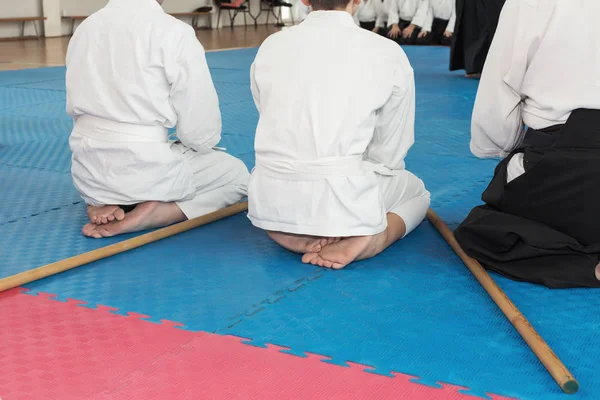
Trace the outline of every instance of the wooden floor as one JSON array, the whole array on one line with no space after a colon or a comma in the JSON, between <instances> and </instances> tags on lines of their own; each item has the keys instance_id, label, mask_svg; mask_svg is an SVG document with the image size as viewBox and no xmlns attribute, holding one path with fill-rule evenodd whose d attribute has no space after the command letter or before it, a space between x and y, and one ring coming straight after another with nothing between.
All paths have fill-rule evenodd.
<instances>
[{"instance_id":1,"label":"wooden floor","mask_svg":"<svg viewBox=\"0 0 600 400\"><path fill-rule=\"evenodd\" d=\"M63 66L70 37L62 37L58 38L42 38L38 40L26 40L0 41L0 70L14 70L52 66ZM271 25L261 25L256 28L252 27L237 27L233 29L227 28L197 31L197 36L207 51L254 47L259 46L266 37L280 29Z\"/></svg>"}]
</instances>

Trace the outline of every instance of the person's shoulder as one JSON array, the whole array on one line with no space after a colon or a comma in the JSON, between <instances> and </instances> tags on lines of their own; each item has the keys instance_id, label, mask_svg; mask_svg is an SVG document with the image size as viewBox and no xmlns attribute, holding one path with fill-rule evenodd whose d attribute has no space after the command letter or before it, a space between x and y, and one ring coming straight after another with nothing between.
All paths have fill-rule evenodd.
<instances>
[{"instance_id":1,"label":"person's shoulder","mask_svg":"<svg viewBox=\"0 0 600 400\"><path fill-rule=\"evenodd\" d=\"M394 41L373 32L362 29L360 33L364 38L363 45L370 52L372 52L375 59L381 60L381 62L389 65L393 68L401 68L406 69L408 73L412 69L407 56L401 46Z\"/></svg>"},{"instance_id":2,"label":"person's shoulder","mask_svg":"<svg viewBox=\"0 0 600 400\"><path fill-rule=\"evenodd\" d=\"M301 38L302 34L300 31L300 24L286 29L279 31L268 36L261 44L257 52L257 58L261 55L272 51L276 51L283 46L287 46L294 41L294 38Z\"/></svg>"},{"instance_id":3,"label":"person's shoulder","mask_svg":"<svg viewBox=\"0 0 600 400\"><path fill-rule=\"evenodd\" d=\"M196 35L194 28L190 24L186 23L175 17L166 13L162 12L160 15L159 21L164 27L167 32L171 32L178 35L183 36L189 36L191 35L195 37Z\"/></svg>"}]
</instances>

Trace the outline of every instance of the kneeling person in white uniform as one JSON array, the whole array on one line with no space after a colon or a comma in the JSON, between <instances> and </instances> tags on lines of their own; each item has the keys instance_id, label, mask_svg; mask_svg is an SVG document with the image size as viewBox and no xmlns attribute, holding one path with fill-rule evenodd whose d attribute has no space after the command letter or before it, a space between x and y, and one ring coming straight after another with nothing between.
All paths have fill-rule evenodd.
<instances>
[{"instance_id":1,"label":"kneeling person in white uniform","mask_svg":"<svg viewBox=\"0 0 600 400\"><path fill-rule=\"evenodd\" d=\"M414 141L415 89L413 71L402 49L392 41L358 27L351 16L360 0L312 0L313 10L301 25L272 35L261 45L251 70L251 87L260 116L255 140L256 162L249 184L249 217L254 225L267 231L271 238L289 250L303 254L302 262L332 268L342 268L355 260L373 257L415 229L423 220L430 203L430 195L421 180L405 169L404 159ZM332 4L335 9L325 9L324 4Z\"/></svg>"},{"instance_id":2,"label":"kneeling person in white uniform","mask_svg":"<svg viewBox=\"0 0 600 400\"><path fill-rule=\"evenodd\" d=\"M82 228L85 235L97 238L164 226L209 213L238 202L247 195L248 170L241 161L213 147L220 141L221 119L217 95L206 62L204 50L191 27L164 13L157 0L110 0L108 5L88 18L79 26L70 42L66 62L67 112L73 117L74 127L70 138L73 182L88 206L89 223ZM168 138L168 129L176 125L179 142L171 143Z\"/></svg>"}]
</instances>

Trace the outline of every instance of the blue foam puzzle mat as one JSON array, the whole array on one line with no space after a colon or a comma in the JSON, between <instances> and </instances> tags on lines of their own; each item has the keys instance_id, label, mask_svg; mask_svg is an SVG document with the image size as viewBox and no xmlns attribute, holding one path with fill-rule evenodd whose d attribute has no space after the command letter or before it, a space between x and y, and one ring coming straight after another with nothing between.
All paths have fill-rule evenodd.
<instances>
[{"instance_id":1,"label":"blue foam puzzle mat","mask_svg":"<svg viewBox=\"0 0 600 400\"><path fill-rule=\"evenodd\" d=\"M131 311L152 316L152 321L158 322L162 319L184 323L187 330L220 331L234 325L247 315L256 315L269 305L282 300L290 290L295 290L308 279L316 280L324 273L320 268L302 264L299 260L300 256L289 252L274 244L265 234L252 227L244 213L229 218L132 251L128 253L114 256L63 274L26 285L34 293L39 291L60 294L59 299L74 298L87 301L91 306L100 304L118 308L120 313ZM244 249L240 253L231 249ZM168 262L164 257L169 253ZM199 243L203 249L199 251Z\"/></svg>"},{"instance_id":2,"label":"blue foam puzzle mat","mask_svg":"<svg viewBox=\"0 0 600 400\"><path fill-rule=\"evenodd\" d=\"M0 226L0 278L2 278L70 257L121 241L136 236L133 234L99 240L87 238L81 234L81 228L87 221L85 204L81 202L41 212L36 216L17 220Z\"/></svg>"},{"instance_id":3,"label":"blue foam puzzle mat","mask_svg":"<svg viewBox=\"0 0 600 400\"><path fill-rule=\"evenodd\" d=\"M82 200L74 188L70 174L57 173L40 170L32 170L15 167L0 167L0 190L3 205L0 209L0 225L20 219L33 217L43 212L62 207L69 206Z\"/></svg>"},{"instance_id":4,"label":"blue foam puzzle mat","mask_svg":"<svg viewBox=\"0 0 600 400\"><path fill-rule=\"evenodd\" d=\"M36 141L57 136L67 137L71 132L72 128L72 121L64 119L46 118L35 118L20 116L9 114L0 114L0 144L9 145L13 145L27 142Z\"/></svg>"},{"instance_id":5,"label":"blue foam puzzle mat","mask_svg":"<svg viewBox=\"0 0 600 400\"><path fill-rule=\"evenodd\" d=\"M374 366L375 372L385 374L396 371L417 376L424 382L440 381L467 386L472 394L493 393L532 399L566 398L514 329L430 223L424 223L412 235L372 260L356 263L342 272L333 270L306 288L229 329L227 333L252 338L255 345L270 343L291 347L291 354L301 355L308 352L334 357L331 362L342 365L347 361ZM518 303L521 309L579 379L582 386L579 398L593 398L592 393L600 393L600 383L593 372L600 356L600 348L594 346L600 314L598 297L584 290L554 292L534 285L519 285L493 274L495 278ZM590 308L592 298L596 308Z\"/></svg>"},{"instance_id":6,"label":"blue foam puzzle mat","mask_svg":"<svg viewBox=\"0 0 600 400\"><path fill-rule=\"evenodd\" d=\"M56 91L36 90L22 88L4 87L0 87L0 109L12 108L22 106L29 106L46 103L59 101L65 99L65 93Z\"/></svg>"},{"instance_id":7,"label":"blue foam puzzle mat","mask_svg":"<svg viewBox=\"0 0 600 400\"><path fill-rule=\"evenodd\" d=\"M65 77L65 67L49 67L45 68L26 69L11 71L2 71L0 74L0 86L7 86L21 84L27 84L35 82L39 82L64 79Z\"/></svg>"},{"instance_id":8,"label":"blue foam puzzle mat","mask_svg":"<svg viewBox=\"0 0 600 400\"><path fill-rule=\"evenodd\" d=\"M13 87L24 88L28 89L50 90L66 92L65 79L56 79L54 80L42 81L41 82L23 83L10 86Z\"/></svg>"},{"instance_id":9,"label":"blue foam puzzle mat","mask_svg":"<svg viewBox=\"0 0 600 400\"><path fill-rule=\"evenodd\" d=\"M223 105L239 103L245 102L249 102L253 101L251 93L249 89L249 84L230 82L214 82L215 87L217 91L220 103Z\"/></svg>"},{"instance_id":10,"label":"blue foam puzzle mat","mask_svg":"<svg viewBox=\"0 0 600 400\"><path fill-rule=\"evenodd\" d=\"M221 107L222 117L223 133L238 135L244 135L254 137L259 117L256 107L253 101L249 101L245 102L223 106Z\"/></svg>"},{"instance_id":11,"label":"blue foam puzzle mat","mask_svg":"<svg viewBox=\"0 0 600 400\"><path fill-rule=\"evenodd\" d=\"M65 173L70 173L71 163L71 153L68 144L68 137L54 137L43 140L23 143L5 148L0 151L0 165L36 169Z\"/></svg>"},{"instance_id":12,"label":"blue foam puzzle mat","mask_svg":"<svg viewBox=\"0 0 600 400\"><path fill-rule=\"evenodd\" d=\"M32 118L51 118L71 121L73 119L66 114L66 105L65 94L64 92L43 90L23 89L18 90L49 93L56 94L63 97L52 102L40 103L19 106L6 109L0 109L0 115L10 115L27 117Z\"/></svg>"},{"instance_id":13,"label":"blue foam puzzle mat","mask_svg":"<svg viewBox=\"0 0 600 400\"><path fill-rule=\"evenodd\" d=\"M223 51L207 52L206 57L209 68L237 70L241 70L249 73L250 66L256 56L257 48L249 48L247 49Z\"/></svg>"},{"instance_id":14,"label":"blue foam puzzle mat","mask_svg":"<svg viewBox=\"0 0 600 400\"><path fill-rule=\"evenodd\" d=\"M335 364L351 361L372 365L379 374L394 370L419 376L420 383L447 382L469 387L469 394L495 393L529 399L600 399L600 387L595 378L596 360L600 359L600 347L595 345L600 319L600 300L593 289L552 291L538 286L514 282L494 275L496 280L558 354L582 385L577 396L562 395L551 378L447 245L428 223L375 259L355 264L345 270L332 272L301 264L298 256L276 247L242 215L238 216L28 285L31 290L56 293L61 301L69 297L119 308L119 313L134 312L148 314L154 323L166 318L185 324L185 329L215 331L251 338L254 346L268 342L292 348L289 352L299 355L308 351L332 357ZM478 160L469 153L470 115L478 81L464 79L462 72L448 72L448 48L404 47L414 69L417 90L416 143L408 156L407 167L423 179L432 193L432 207L452 227L456 227L479 200L498 160ZM41 212L0 225L0 278L132 237L128 235L100 241L83 237L79 232L85 221L85 206L80 202L56 206L75 192L48 188L35 206ZM61 188L69 177L70 154L63 129L70 120L64 111L64 98L20 106L5 94L8 108L0 109L0 118L6 115L10 132L1 135L0 165L43 174L49 173ZM252 147L258 115L249 93L249 68L257 49L206 54L220 99L223 118L223 138L220 144L251 168L255 163ZM41 92L15 96L22 101L43 98L50 92L60 95L59 82L64 79L64 68L0 73L0 89ZM10 200L23 202L23 210L33 209L33 203L18 199L16 188Z\"/></svg>"},{"instance_id":15,"label":"blue foam puzzle mat","mask_svg":"<svg viewBox=\"0 0 600 400\"><path fill-rule=\"evenodd\" d=\"M218 146L226 148L226 152L235 156L239 156L240 155L248 152L248 150L253 148L254 144L254 138L249 136L242 135L222 134L222 138Z\"/></svg>"},{"instance_id":16,"label":"blue foam puzzle mat","mask_svg":"<svg viewBox=\"0 0 600 400\"><path fill-rule=\"evenodd\" d=\"M250 73L248 70L236 69L211 68L211 75L214 82L223 82L240 83L250 85Z\"/></svg>"}]
</instances>

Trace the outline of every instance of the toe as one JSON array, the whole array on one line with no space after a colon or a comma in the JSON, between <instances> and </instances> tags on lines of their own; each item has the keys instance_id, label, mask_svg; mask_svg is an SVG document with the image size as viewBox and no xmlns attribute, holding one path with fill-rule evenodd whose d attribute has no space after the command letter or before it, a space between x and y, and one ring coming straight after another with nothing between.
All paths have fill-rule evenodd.
<instances>
[{"instance_id":1,"label":"toe","mask_svg":"<svg viewBox=\"0 0 600 400\"><path fill-rule=\"evenodd\" d=\"M109 237L114 236L114 234L105 228L99 228L98 231L102 238L103 237Z\"/></svg>"},{"instance_id":2,"label":"toe","mask_svg":"<svg viewBox=\"0 0 600 400\"><path fill-rule=\"evenodd\" d=\"M107 216L107 219L109 222L114 221L115 218L113 214L111 214Z\"/></svg>"},{"instance_id":3,"label":"toe","mask_svg":"<svg viewBox=\"0 0 600 400\"><path fill-rule=\"evenodd\" d=\"M119 221L124 219L125 215L125 213L123 209L119 208L114 212L115 219Z\"/></svg>"},{"instance_id":4,"label":"toe","mask_svg":"<svg viewBox=\"0 0 600 400\"><path fill-rule=\"evenodd\" d=\"M307 253L303 255L302 260L303 263L312 263L313 260L318 257L318 253L314 253L310 252L312 253Z\"/></svg>"}]
</instances>

